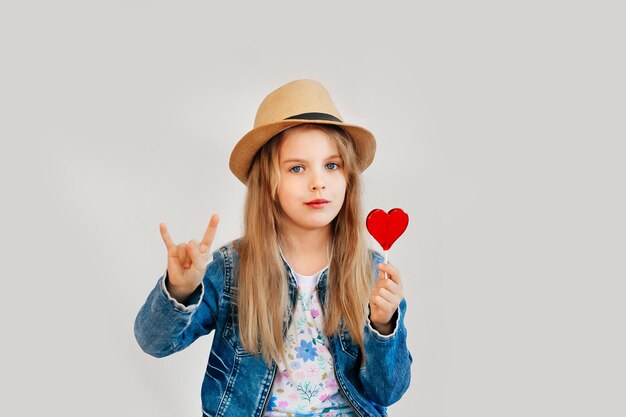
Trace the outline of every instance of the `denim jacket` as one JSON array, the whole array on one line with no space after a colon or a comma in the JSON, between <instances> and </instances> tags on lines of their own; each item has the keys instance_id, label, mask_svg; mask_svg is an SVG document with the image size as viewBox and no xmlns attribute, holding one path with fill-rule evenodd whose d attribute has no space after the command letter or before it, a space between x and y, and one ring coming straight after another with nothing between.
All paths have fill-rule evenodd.
<instances>
[{"instance_id":1,"label":"denim jacket","mask_svg":"<svg viewBox=\"0 0 626 417\"><path fill-rule=\"evenodd\" d=\"M191 296L186 307L171 297L166 288L167 272L160 278L136 317L134 330L136 339L143 351L155 357L163 357L184 349L199 337L215 331L201 392L203 415L213 417L263 416L270 396L277 367L275 363L268 367L259 352L253 354L244 350L239 339L236 300L236 291L238 254L231 241L213 253L213 260L208 266L202 282ZM364 330L364 346L366 354L366 364L362 366L362 355L343 325L337 335L328 337L329 349L333 357L336 379L341 391L359 416L387 416L386 407L399 400L409 387L412 358L406 344L406 329L403 323L407 302L403 299L394 317L395 325L391 335L382 335L375 330L367 318ZM283 259L289 278L289 294L293 310L297 296L297 285L291 269ZM320 276L317 289L323 309L325 302L327 269ZM382 263L383 259L378 253L371 251L373 264ZM289 326L291 315L284 322L284 330Z\"/></svg>"}]
</instances>

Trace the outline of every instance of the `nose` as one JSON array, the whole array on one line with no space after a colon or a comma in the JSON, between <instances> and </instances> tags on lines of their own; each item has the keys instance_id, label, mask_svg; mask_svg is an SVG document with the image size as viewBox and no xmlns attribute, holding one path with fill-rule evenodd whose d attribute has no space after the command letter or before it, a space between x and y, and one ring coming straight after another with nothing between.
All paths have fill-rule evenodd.
<instances>
[{"instance_id":1,"label":"nose","mask_svg":"<svg viewBox=\"0 0 626 417\"><path fill-rule=\"evenodd\" d=\"M315 172L312 177L311 180L311 187L312 191L317 191L325 189L326 187L324 183L323 177L321 173L317 172Z\"/></svg>"}]
</instances>

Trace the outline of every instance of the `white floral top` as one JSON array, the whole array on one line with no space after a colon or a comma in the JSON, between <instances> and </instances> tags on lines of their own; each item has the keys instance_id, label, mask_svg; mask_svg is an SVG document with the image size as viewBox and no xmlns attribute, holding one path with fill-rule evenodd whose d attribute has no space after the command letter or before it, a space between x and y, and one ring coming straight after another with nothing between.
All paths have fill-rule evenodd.
<instances>
[{"instance_id":1,"label":"white floral top","mask_svg":"<svg viewBox=\"0 0 626 417\"><path fill-rule=\"evenodd\" d=\"M357 417L353 410L339 389L334 373L332 357L328 349L328 341L323 332L323 318L316 286L323 270L311 276L304 276L294 272L298 287L298 297L292 321L286 336L284 348L288 362L287 367L281 359L279 363L270 399L266 411L265 417Z\"/></svg>"}]
</instances>

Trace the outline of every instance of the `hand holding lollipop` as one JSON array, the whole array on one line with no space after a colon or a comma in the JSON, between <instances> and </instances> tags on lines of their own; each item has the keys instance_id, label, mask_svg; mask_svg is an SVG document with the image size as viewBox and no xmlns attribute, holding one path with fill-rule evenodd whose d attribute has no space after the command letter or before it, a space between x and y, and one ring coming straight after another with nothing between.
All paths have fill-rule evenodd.
<instances>
[{"instance_id":1,"label":"hand holding lollipop","mask_svg":"<svg viewBox=\"0 0 626 417\"><path fill-rule=\"evenodd\" d=\"M383 335L390 335L395 327L393 318L403 298L403 286L399 270L394 266L388 263L388 251L401 234L406 230L408 223L408 216L402 209L396 208L386 213L382 210L376 209L370 212L366 220L366 225L369 232L381 245L385 254L385 264L378 264L378 269L385 274L381 273L370 297L370 310L369 317L373 328Z\"/></svg>"}]
</instances>

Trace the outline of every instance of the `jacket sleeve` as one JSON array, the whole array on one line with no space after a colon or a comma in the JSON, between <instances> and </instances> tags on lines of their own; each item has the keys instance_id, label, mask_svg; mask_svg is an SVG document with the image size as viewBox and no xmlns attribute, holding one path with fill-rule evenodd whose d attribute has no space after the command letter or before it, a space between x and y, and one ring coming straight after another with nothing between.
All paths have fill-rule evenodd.
<instances>
[{"instance_id":1,"label":"jacket sleeve","mask_svg":"<svg viewBox=\"0 0 626 417\"><path fill-rule=\"evenodd\" d=\"M360 377L366 396L379 405L388 406L398 401L409 387L411 375L410 370L412 358L406 343L406 329L404 325L404 318L407 307L406 299L402 299L398 309L394 315L395 323L394 329L390 335L382 335L372 327L370 320L367 317L364 333L365 364L360 369ZM383 262L383 258L377 253L374 258L375 264Z\"/></svg>"},{"instance_id":2,"label":"jacket sleeve","mask_svg":"<svg viewBox=\"0 0 626 417\"><path fill-rule=\"evenodd\" d=\"M186 306L173 299L168 292L165 284L168 277L167 271L158 281L137 314L134 325L134 333L137 341L142 350L150 355L158 358L167 356L185 348L198 338L211 332L216 326L224 279L224 261L223 256L219 250L213 253L213 261L208 265L202 282L190 297Z\"/></svg>"}]
</instances>

